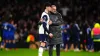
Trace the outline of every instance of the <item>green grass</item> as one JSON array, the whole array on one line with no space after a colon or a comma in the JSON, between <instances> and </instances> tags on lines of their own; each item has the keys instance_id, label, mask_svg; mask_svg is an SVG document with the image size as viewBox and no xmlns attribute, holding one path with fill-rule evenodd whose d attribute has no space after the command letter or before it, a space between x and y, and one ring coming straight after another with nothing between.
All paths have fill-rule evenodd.
<instances>
[{"instance_id":1,"label":"green grass","mask_svg":"<svg viewBox=\"0 0 100 56\"><path fill-rule=\"evenodd\" d=\"M20 49L16 50L11 50L7 51L3 50L1 51L0 49L0 56L38 56L38 50L26 49ZM79 52L72 52L74 51L64 52L62 50L61 55L62 56L100 56L100 52L83 52L85 51ZM48 51L45 51L43 54L43 56L48 56ZM53 56L56 56L56 52L54 51L53 55L54 54Z\"/></svg>"}]
</instances>

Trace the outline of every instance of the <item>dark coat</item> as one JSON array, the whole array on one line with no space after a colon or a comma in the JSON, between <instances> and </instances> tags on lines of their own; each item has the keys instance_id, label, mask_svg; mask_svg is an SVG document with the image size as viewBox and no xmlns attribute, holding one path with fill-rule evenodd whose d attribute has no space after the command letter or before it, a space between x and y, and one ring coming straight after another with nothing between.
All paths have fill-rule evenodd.
<instances>
[{"instance_id":1,"label":"dark coat","mask_svg":"<svg viewBox=\"0 0 100 56\"><path fill-rule=\"evenodd\" d=\"M49 29L52 34L53 34L53 38L50 38L48 39L49 45L52 44L57 45L55 44L60 44L64 41L62 41L61 32L61 26L63 23L64 22L60 13L56 12L58 13L51 13L49 14L50 18L51 22L52 20L52 25L50 25Z\"/></svg>"}]
</instances>

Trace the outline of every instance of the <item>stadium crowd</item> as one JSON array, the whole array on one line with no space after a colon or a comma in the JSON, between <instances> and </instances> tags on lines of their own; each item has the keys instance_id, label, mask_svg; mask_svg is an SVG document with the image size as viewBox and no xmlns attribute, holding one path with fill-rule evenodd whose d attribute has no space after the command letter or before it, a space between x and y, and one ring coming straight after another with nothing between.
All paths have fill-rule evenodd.
<instances>
[{"instance_id":1,"label":"stadium crowd","mask_svg":"<svg viewBox=\"0 0 100 56\"><path fill-rule=\"evenodd\" d=\"M95 23L96 22L100 23L100 6L99 2L100 2L99 0L51 0L49 1L57 5L58 9L58 11L62 14L63 18L64 19L66 23L64 24L68 25L68 28L70 40L69 40L68 44L72 43L72 45L75 44L79 45L77 44L79 44L84 46L84 50L85 48L86 43L87 45L87 28L90 27L92 29ZM17 40L20 41L26 41L27 37L29 34L33 34L35 37L35 41L38 41L38 22L40 18L41 13L43 8L43 3L47 2L48 1L50 0L0 0L0 20L1 24L2 22L7 20L10 19L13 21L14 21L14 25L16 25L16 30L15 35ZM74 43L74 34L75 32L73 31L77 29L74 29L74 25L78 25L75 27L78 29L79 37L78 41L80 42ZM77 41L76 39L75 41Z\"/></svg>"}]
</instances>

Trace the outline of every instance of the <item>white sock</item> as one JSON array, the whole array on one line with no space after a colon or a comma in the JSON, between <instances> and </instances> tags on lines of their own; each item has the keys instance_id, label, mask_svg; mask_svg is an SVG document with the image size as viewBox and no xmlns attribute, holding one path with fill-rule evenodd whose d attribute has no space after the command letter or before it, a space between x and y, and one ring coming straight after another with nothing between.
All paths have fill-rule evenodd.
<instances>
[{"instance_id":1,"label":"white sock","mask_svg":"<svg viewBox=\"0 0 100 56\"><path fill-rule=\"evenodd\" d=\"M39 49L38 56L42 56L43 54L43 47L39 47Z\"/></svg>"}]
</instances>

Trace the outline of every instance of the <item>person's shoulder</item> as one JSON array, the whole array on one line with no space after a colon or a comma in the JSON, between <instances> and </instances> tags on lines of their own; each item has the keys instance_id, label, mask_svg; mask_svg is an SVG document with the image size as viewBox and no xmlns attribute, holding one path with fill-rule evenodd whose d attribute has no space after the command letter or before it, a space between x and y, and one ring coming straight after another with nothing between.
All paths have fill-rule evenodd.
<instances>
[{"instance_id":1,"label":"person's shoulder","mask_svg":"<svg viewBox=\"0 0 100 56\"><path fill-rule=\"evenodd\" d=\"M4 24L3 22L4 27L5 25L8 26L9 24L5 22Z\"/></svg>"},{"instance_id":2,"label":"person's shoulder","mask_svg":"<svg viewBox=\"0 0 100 56\"><path fill-rule=\"evenodd\" d=\"M42 17L49 17L49 15L47 13L43 12L42 15Z\"/></svg>"},{"instance_id":3,"label":"person's shoulder","mask_svg":"<svg viewBox=\"0 0 100 56\"><path fill-rule=\"evenodd\" d=\"M61 13L57 12L56 14L62 18L62 17Z\"/></svg>"},{"instance_id":4,"label":"person's shoulder","mask_svg":"<svg viewBox=\"0 0 100 56\"><path fill-rule=\"evenodd\" d=\"M60 15L62 14L58 12L57 12L56 13Z\"/></svg>"},{"instance_id":5,"label":"person's shoulder","mask_svg":"<svg viewBox=\"0 0 100 56\"><path fill-rule=\"evenodd\" d=\"M13 27L13 25L9 23L8 25L9 27Z\"/></svg>"},{"instance_id":6,"label":"person's shoulder","mask_svg":"<svg viewBox=\"0 0 100 56\"><path fill-rule=\"evenodd\" d=\"M42 15L49 15L47 13L43 12Z\"/></svg>"}]
</instances>

